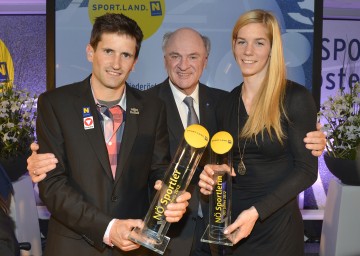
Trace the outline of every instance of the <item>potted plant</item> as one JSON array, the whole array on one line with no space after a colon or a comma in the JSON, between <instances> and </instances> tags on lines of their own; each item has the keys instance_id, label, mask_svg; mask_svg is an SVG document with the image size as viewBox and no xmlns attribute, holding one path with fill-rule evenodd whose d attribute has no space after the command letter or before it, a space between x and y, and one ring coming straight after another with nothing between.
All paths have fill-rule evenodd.
<instances>
[{"instance_id":1,"label":"potted plant","mask_svg":"<svg viewBox=\"0 0 360 256\"><path fill-rule=\"evenodd\" d=\"M29 92L22 90L15 90L11 83L2 83L0 86L0 162L5 169L17 169L13 171L8 171L9 174L16 173L26 173L26 159L30 153L29 145L35 140L35 131L36 107L37 99L35 95L33 97Z\"/></svg>"},{"instance_id":2,"label":"potted plant","mask_svg":"<svg viewBox=\"0 0 360 256\"><path fill-rule=\"evenodd\" d=\"M357 83L347 91L340 89L335 96L329 96L327 101L322 104L320 108L319 116L324 124L323 130L327 133L327 143L326 147L327 151L324 155L325 162L329 170L345 184L354 185L360 185L360 172L356 166L355 160L360 143L360 84Z\"/></svg>"}]
</instances>

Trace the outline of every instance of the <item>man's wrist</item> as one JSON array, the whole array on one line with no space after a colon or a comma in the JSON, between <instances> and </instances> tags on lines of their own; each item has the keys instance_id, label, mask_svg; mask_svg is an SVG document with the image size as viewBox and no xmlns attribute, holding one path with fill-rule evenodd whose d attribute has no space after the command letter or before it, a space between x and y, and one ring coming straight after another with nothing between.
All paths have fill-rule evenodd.
<instances>
[{"instance_id":1,"label":"man's wrist","mask_svg":"<svg viewBox=\"0 0 360 256\"><path fill-rule=\"evenodd\" d=\"M115 246L111 243L110 236L110 232L113 225L116 219L112 219L109 223L106 230L103 238L103 242L107 245L111 247Z\"/></svg>"}]
</instances>

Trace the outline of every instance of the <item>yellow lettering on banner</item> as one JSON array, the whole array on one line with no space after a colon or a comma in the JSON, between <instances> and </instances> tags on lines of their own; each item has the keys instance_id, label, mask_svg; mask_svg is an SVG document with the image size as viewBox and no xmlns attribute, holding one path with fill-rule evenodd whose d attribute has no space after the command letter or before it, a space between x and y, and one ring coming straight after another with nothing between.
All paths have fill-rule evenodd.
<instances>
[{"instance_id":1,"label":"yellow lettering on banner","mask_svg":"<svg viewBox=\"0 0 360 256\"><path fill-rule=\"evenodd\" d=\"M165 0L150 1L138 0L88 0L88 13L90 22L93 24L96 18L109 12L114 13L121 13L129 17L137 22L142 31L144 35L144 40L150 37L158 31L162 24L165 16L166 11L166 7Z\"/></svg>"}]
</instances>

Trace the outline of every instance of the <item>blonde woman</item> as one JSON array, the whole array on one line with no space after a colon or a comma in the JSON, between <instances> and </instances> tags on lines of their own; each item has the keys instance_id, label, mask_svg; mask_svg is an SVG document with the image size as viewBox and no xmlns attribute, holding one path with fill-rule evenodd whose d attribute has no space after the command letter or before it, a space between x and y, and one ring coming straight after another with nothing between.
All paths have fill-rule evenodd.
<instances>
[{"instance_id":1,"label":"blonde woman","mask_svg":"<svg viewBox=\"0 0 360 256\"><path fill-rule=\"evenodd\" d=\"M232 223L224 232L228 235L235 245L227 248L226 254L243 256L250 255L263 255L290 256L303 255L303 222L296 198L299 193L312 185L317 180L317 160L305 146L303 139L307 133L316 129L316 108L312 96L305 87L286 79L286 69L284 60L280 29L275 16L265 10L252 10L240 16L233 29L232 38L232 50L243 76L243 82L230 93L218 111L218 121L221 130L229 131L234 136L234 170L233 174ZM199 184L203 194L209 194L212 189L213 182L211 177L218 166L207 165L201 175Z\"/></svg>"}]
</instances>

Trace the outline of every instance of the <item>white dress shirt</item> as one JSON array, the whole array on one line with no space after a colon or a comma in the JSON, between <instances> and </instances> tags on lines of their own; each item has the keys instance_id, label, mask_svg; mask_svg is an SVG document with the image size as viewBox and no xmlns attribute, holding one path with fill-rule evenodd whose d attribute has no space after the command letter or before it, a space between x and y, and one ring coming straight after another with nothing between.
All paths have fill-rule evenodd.
<instances>
[{"instance_id":1,"label":"white dress shirt","mask_svg":"<svg viewBox=\"0 0 360 256\"><path fill-rule=\"evenodd\" d=\"M199 84L197 84L196 88L192 94L191 95L187 95L182 92L172 83L170 79L169 80L170 88L171 88L177 107L180 116L184 129L187 127L187 120L188 112L189 110L187 106L183 101L185 97L190 96L193 98L194 108L200 123L201 118L199 111Z\"/></svg>"}]
</instances>

